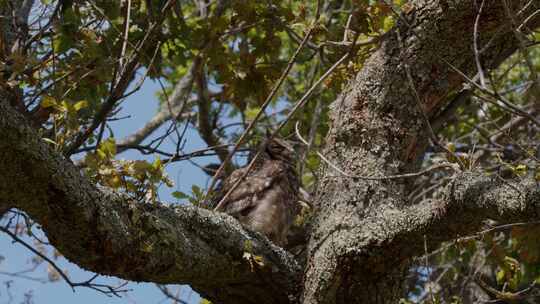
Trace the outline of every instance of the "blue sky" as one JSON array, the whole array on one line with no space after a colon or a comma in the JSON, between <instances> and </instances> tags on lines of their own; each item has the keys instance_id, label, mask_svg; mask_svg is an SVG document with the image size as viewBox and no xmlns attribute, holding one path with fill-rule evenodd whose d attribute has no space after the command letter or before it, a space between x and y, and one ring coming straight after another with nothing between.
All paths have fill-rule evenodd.
<instances>
[{"instance_id":1,"label":"blue sky","mask_svg":"<svg viewBox=\"0 0 540 304\"><path fill-rule=\"evenodd\" d=\"M46 303L62 304L67 303L87 304L102 303L121 304L128 303L137 304L170 303L153 284L143 283L128 283L127 288L134 289L121 298L108 297L96 291L85 288L79 288L74 291L63 281L43 283L27 279L17 278L3 274L17 272L31 268L34 255L19 244L12 244L10 237L0 232L0 304L18 304L24 301L25 293L32 293L33 303L39 304ZM120 117L130 114L131 118L111 123L117 138L121 138L137 129L156 113L157 104L156 92L160 90L160 85L148 79L140 90L125 101ZM160 200L167 202L177 202L170 194L175 190L190 193L191 186L195 184L204 188L210 179L198 168L187 161L170 164L166 167L167 174L175 184L174 189L166 188L160 189ZM61 257L57 265L66 270L73 281L83 281L92 277L92 273L86 272ZM206 147L194 129L188 129L186 136L187 140L184 153ZM181 290L181 298L190 303L199 303L200 297L188 288L184 286ZM34 278L47 278L47 266L44 261L36 270L25 274ZM97 278L97 283L117 284L122 281L113 277L102 277ZM128 159L141 158L140 154L132 151L127 151L117 157ZM213 157L195 159L197 163L203 165L218 160ZM167 140L161 148L174 150L174 145ZM171 286L171 290L176 292L179 286ZM10 295L6 289L6 284L10 285ZM150 154L146 159L154 159Z\"/></svg>"}]
</instances>

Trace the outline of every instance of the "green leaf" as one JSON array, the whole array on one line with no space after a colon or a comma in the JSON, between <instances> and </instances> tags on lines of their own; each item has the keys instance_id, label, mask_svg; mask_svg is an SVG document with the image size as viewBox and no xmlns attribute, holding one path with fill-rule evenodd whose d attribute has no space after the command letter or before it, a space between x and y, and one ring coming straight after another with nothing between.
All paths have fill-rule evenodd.
<instances>
[{"instance_id":1,"label":"green leaf","mask_svg":"<svg viewBox=\"0 0 540 304\"><path fill-rule=\"evenodd\" d=\"M178 191L174 191L173 193L172 191L172 196L178 199L188 199L189 197L190 196L184 193L185 192Z\"/></svg>"},{"instance_id":2,"label":"green leaf","mask_svg":"<svg viewBox=\"0 0 540 304\"><path fill-rule=\"evenodd\" d=\"M248 107L245 111L245 115L247 120L253 120L261 109L262 108L256 107Z\"/></svg>"},{"instance_id":3,"label":"green leaf","mask_svg":"<svg viewBox=\"0 0 540 304\"><path fill-rule=\"evenodd\" d=\"M524 176L527 172L527 166L523 164L520 164L512 168L515 174L519 176Z\"/></svg>"},{"instance_id":4,"label":"green leaf","mask_svg":"<svg viewBox=\"0 0 540 304\"><path fill-rule=\"evenodd\" d=\"M48 96L44 96L42 99L41 103L41 107L44 108L54 107L58 105L58 103L56 99L52 97Z\"/></svg>"},{"instance_id":5,"label":"green leaf","mask_svg":"<svg viewBox=\"0 0 540 304\"><path fill-rule=\"evenodd\" d=\"M504 270L502 269L500 269L496 274L496 280L499 285L502 285L504 283L506 274Z\"/></svg>"},{"instance_id":6,"label":"green leaf","mask_svg":"<svg viewBox=\"0 0 540 304\"><path fill-rule=\"evenodd\" d=\"M103 159L108 159L113 158L116 154L116 146L114 138L108 138L108 139L102 142L101 143L97 151L98 155Z\"/></svg>"},{"instance_id":7,"label":"green leaf","mask_svg":"<svg viewBox=\"0 0 540 304\"><path fill-rule=\"evenodd\" d=\"M156 157L156 158L153 163L152 166L153 169L157 171L161 171L163 170L163 166L161 161L159 157Z\"/></svg>"},{"instance_id":8,"label":"green leaf","mask_svg":"<svg viewBox=\"0 0 540 304\"><path fill-rule=\"evenodd\" d=\"M72 38L66 35L62 34L56 36L53 43L53 50L57 53L63 53L70 49L73 46L74 42Z\"/></svg>"},{"instance_id":9,"label":"green leaf","mask_svg":"<svg viewBox=\"0 0 540 304\"><path fill-rule=\"evenodd\" d=\"M75 111L77 111L77 112L82 109L88 107L88 102L86 100L82 100L78 102L73 105Z\"/></svg>"},{"instance_id":10,"label":"green leaf","mask_svg":"<svg viewBox=\"0 0 540 304\"><path fill-rule=\"evenodd\" d=\"M196 185L192 185L192 191L195 197L197 198L202 197L203 194L200 188Z\"/></svg>"}]
</instances>

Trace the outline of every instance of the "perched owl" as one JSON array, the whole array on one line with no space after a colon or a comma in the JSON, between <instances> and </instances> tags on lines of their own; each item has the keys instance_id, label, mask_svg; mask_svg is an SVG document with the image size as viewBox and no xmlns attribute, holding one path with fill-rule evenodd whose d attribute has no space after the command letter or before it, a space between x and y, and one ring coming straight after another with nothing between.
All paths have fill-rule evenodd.
<instances>
[{"instance_id":1,"label":"perched owl","mask_svg":"<svg viewBox=\"0 0 540 304\"><path fill-rule=\"evenodd\" d=\"M299 209L298 200L299 182L293 161L294 151L284 140L272 139L267 142L264 152L258 159L253 168L246 177L231 194L224 203L220 211L227 213L238 219L245 227L264 234L277 245L284 246L287 241L287 234ZM241 168L236 170L229 176L223 180L217 199L219 201L244 174L247 168Z\"/></svg>"}]
</instances>

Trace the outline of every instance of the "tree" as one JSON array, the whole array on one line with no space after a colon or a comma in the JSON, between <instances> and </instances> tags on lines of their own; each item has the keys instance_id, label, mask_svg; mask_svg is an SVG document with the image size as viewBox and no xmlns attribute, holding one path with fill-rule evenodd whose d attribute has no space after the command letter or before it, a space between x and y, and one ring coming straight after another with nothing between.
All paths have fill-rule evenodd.
<instances>
[{"instance_id":1,"label":"tree","mask_svg":"<svg viewBox=\"0 0 540 304\"><path fill-rule=\"evenodd\" d=\"M0 168L0 214L17 209L39 224L58 252L85 269L130 280L169 283L188 283L210 301L223 303L391 303L420 299L433 302L474 301L480 292L489 299L506 302L534 298L538 249L528 247L536 234L521 230L539 220L540 196L537 165L540 82L537 76L539 8L535 1L419 1L392 3L363 1L267 2L126 1L121 3L65 1L43 6L39 21L29 23L33 1L3 1L2 73L4 78L0 95ZM253 144L266 126L283 135L295 132L308 132L307 147L324 145L322 154L309 149L301 153L303 181L314 192L313 209L300 225L300 247L305 246L305 260L273 244L263 236L246 230L233 218L204 208L205 193L197 187L189 197L192 204L164 205L156 199L157 184L168 183L162 165L194 156L181 153L182 129L176 124L186 121L195 126L226 172L233 169L225 141ZM107 124L137 81L148 77L168 79L172 86L161 95L162 108L148 124L125 139L115 139ZM160 150L160 137L148 144L142 142L165 121L173 121L167 135L176 136L178 148L174 153ZM152 162L116 160L114 156L130 148L168 158ZM454 276L426 283L426 273L437 272L448 257ZM419 264L415 257L427 256L446 242L458 239L460 244L445 246L434 264ZM465 248L463 236L480 233L488 239ZM278 115L267 115L263 110L278 92L283 104L274 103ZM227 113L242 127L236 132L223 130ZM315 91L317 102L298 116L293 116ZM457 293L458 279L475 279ZM246 142L240 134L253 128L252 140ZM280 90L281 79L291 73L285 88ZM300 99L296 107L278 110ZM484 233L485 225L499 225ZM498 231L514 227L509 235ZM215 165L203 169L214 174ZM335 98L328 111L323 106ZM416 288L420 294L406 294ZM321 165L321 173L311 172Z\"/></svg>"}]
</instances>

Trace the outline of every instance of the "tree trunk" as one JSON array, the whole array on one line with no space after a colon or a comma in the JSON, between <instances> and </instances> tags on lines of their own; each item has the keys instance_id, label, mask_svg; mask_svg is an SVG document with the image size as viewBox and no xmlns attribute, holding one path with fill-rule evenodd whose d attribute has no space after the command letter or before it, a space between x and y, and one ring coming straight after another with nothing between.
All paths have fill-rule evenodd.
<instances>
[{"instance_id":1,"label":"tree trunk","mask_svg":"<svg viewBox=\"0 0 540 304\"><path fill-rule=\"evenodd\" d=\"M416 171L430 137L430 131L426 121L435 117L446 106L445 101L448 94L457 90L465 80L457 70L470 77L476 73L474 52L472 48L474 23L477 16L479 1L414 1L393 30L389 32L378 50L369 58L356 78L332 105L331 126L326 142L326 157L349 175L368 176L386 176ZM432 248L445 238L450 239L456 231L437 231L443 233L436 242L435 236L422 236L403 242L396 242L396 231L406 231L416 226L414 222L397 225L407 205L407 182L403 179L377 181L345 177L328 166L318 188L315 222L309 245L308 268L305 275L304 303L396 303L403 294L402 284L413 256L423 253L424 238L431 242L427 245ZM480 48L486 47L480 55L483 66L488 69L497 65L517 48L517 43L502 1L486 1L478 27ZM515 13L521 8L520 1L511 1L510 10ZM388 221L388 227L377 225L381 218ZM530 14L530 10L516 16L521 20ZM535 18L528 26L538 26L539 18ZM423 206L417 206L420 213Z\"/></svg>"}]
</instances>

